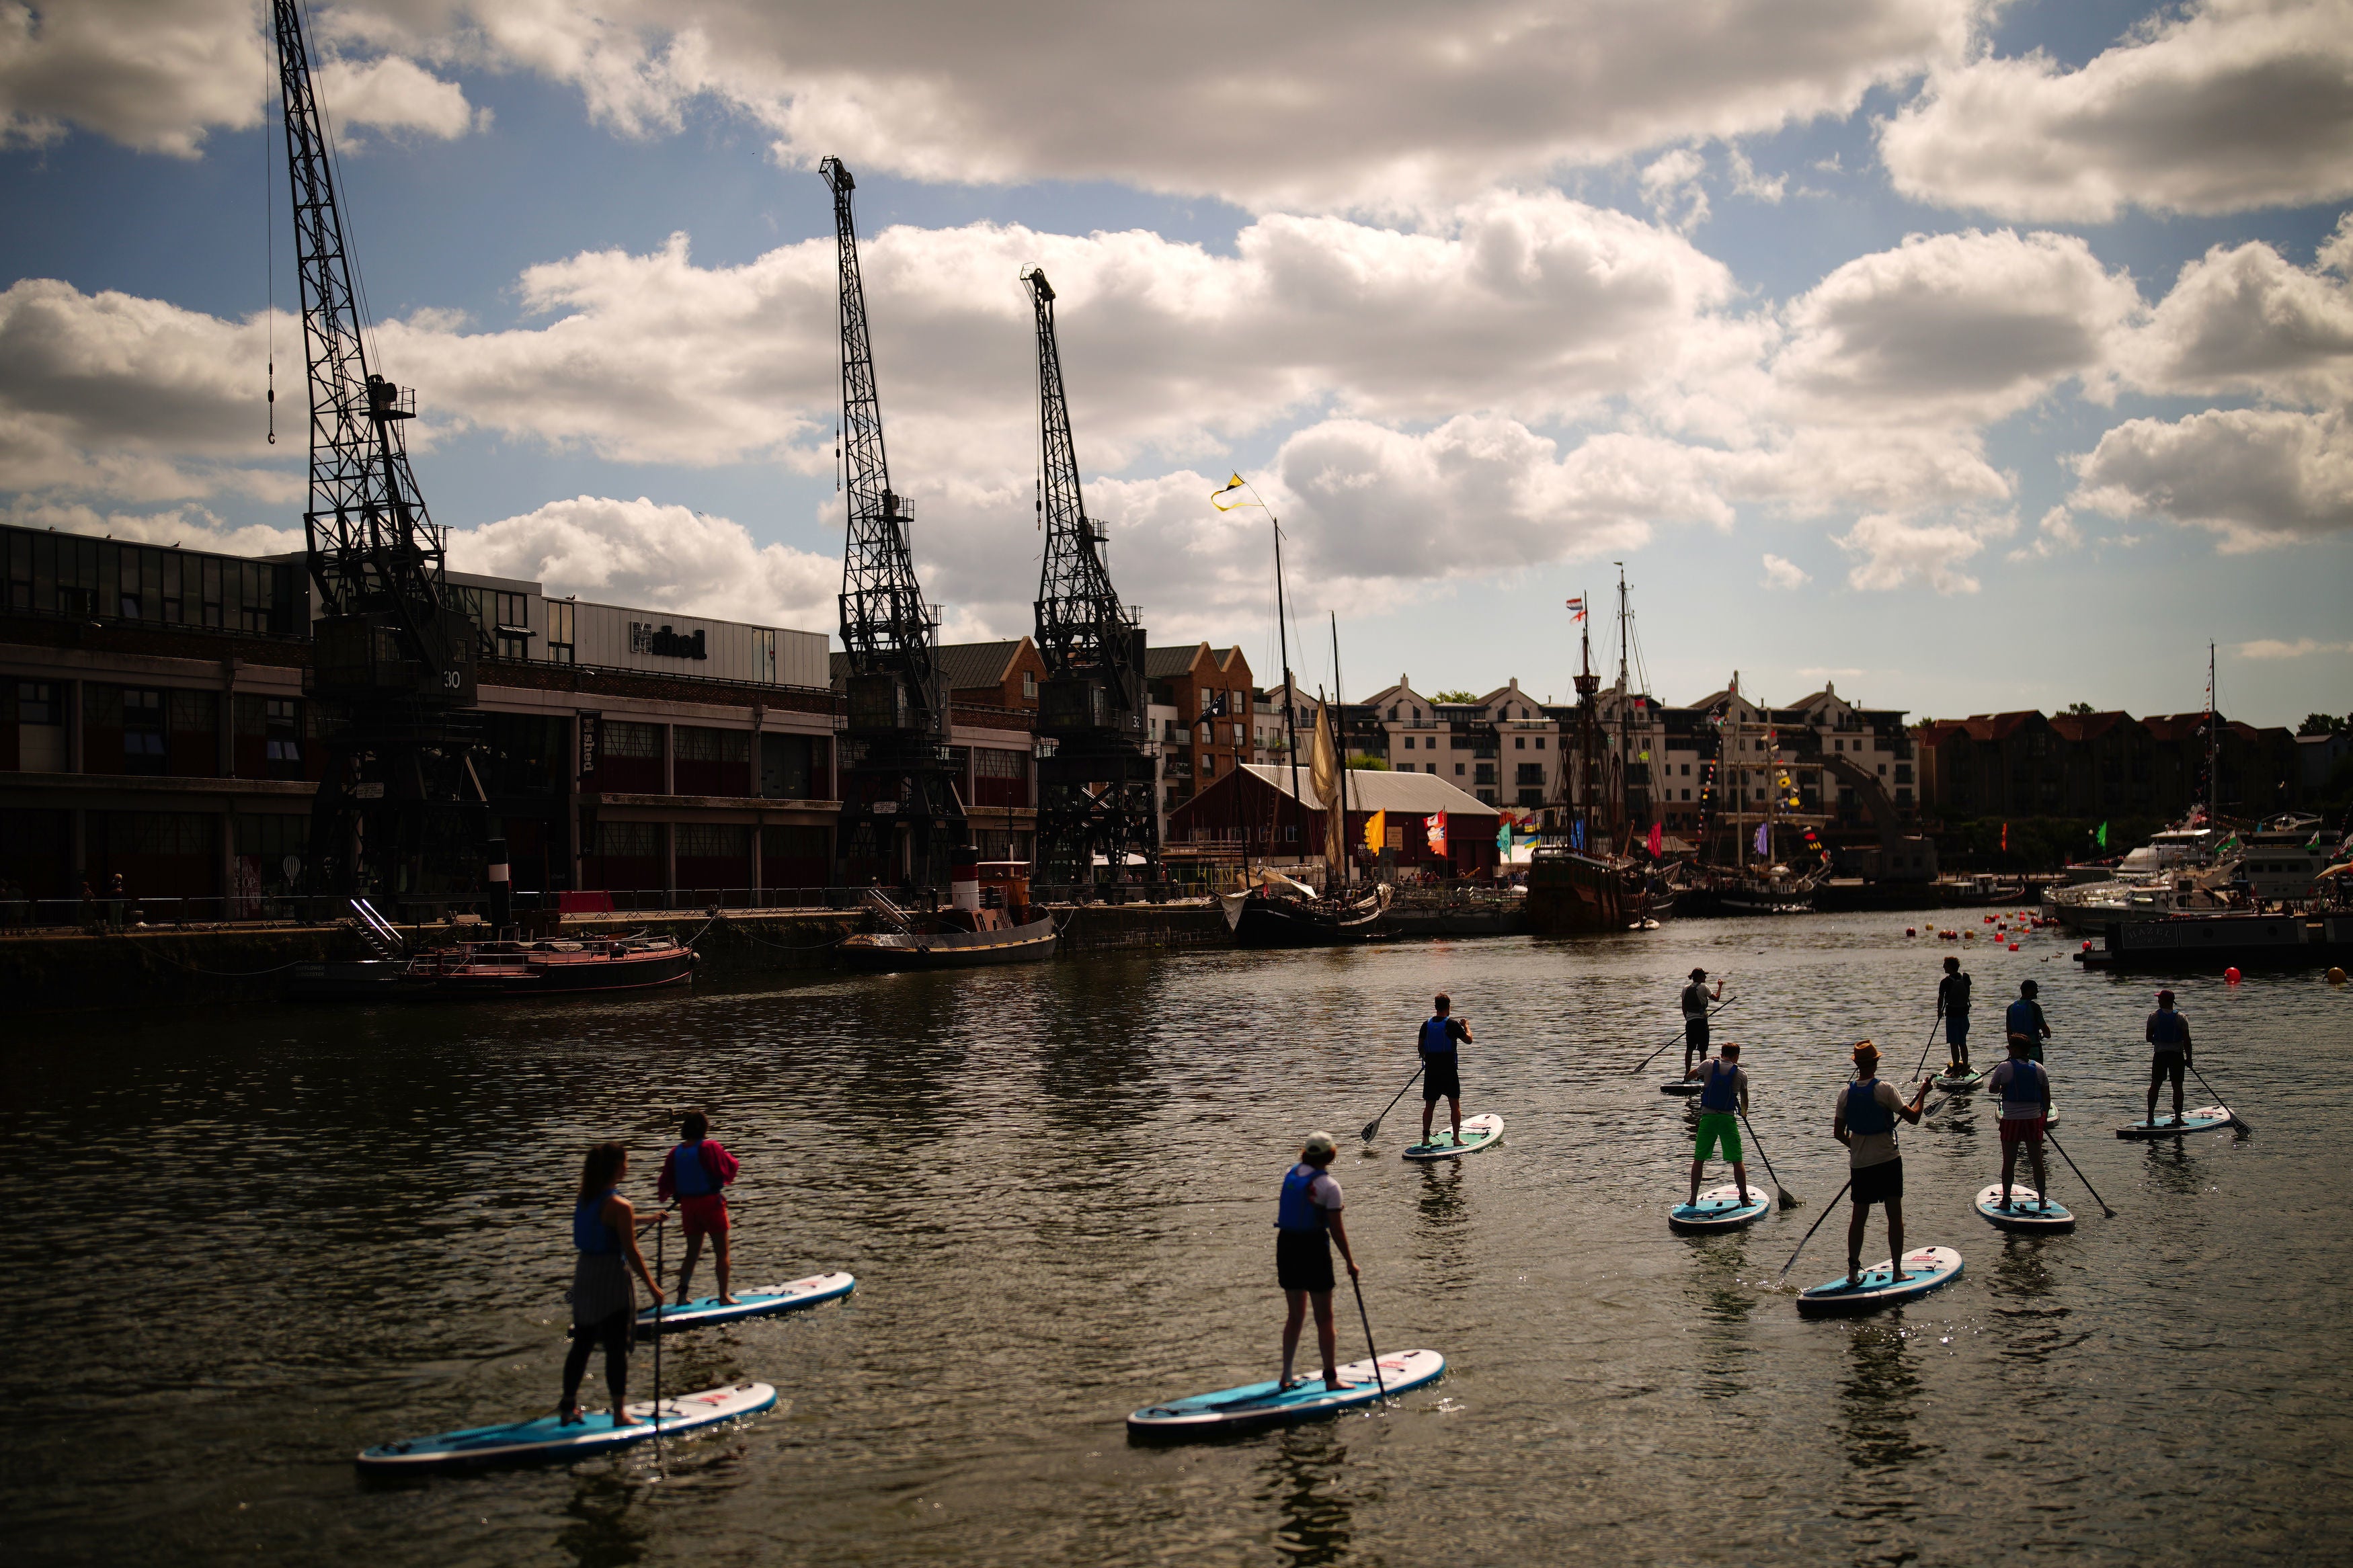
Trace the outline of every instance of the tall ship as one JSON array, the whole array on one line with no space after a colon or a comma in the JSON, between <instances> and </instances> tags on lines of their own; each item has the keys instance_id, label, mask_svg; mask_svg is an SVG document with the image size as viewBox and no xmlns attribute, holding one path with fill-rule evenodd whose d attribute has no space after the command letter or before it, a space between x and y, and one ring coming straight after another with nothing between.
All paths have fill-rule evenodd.
<instances>
[{"instance_id":1,"label":"tall ship","mask_svg":"<svg viewBox=\"0 0 2353 1568\"><path fill-rule=\"evenodd\" d=\"M1823 826L1830 818L1799 813L1798 795L1768 712L1753 722L1745 717L1736 671L1725 693L1725 710L1715 721L1719 731L1718 759L1712 782L1718 808L1711 815L1699 859L1679 868L1678 904L1690 914L1767 915L1810 912L1825 870L1823 864L1802 865L1782 858L1788 834Z\"/></svg>"},{"instance_id":2,"label":"tall ship","mask_svg":"<svg viewBox=\"0 0 2353 1568\"><path fill-rule=\"evenodd\" d=\"M1646 863L1610 849L1613 843L1630 847L1635 817L1630 784L1627 728L1630 711L1631 616L1621 563L1619 588L1620 673L1616 694L1620 736L1605 756L1604 725L1599 710L1600 678L1592 668L1583 596L1573 602L1580 627L1580 666L1573 682L1577 693L1576 765L1561 772L1561 795L1543 812L1538 841L1529 858L1525 903L1526 928L1537 935L1556 935L1649 929L1674 907L1674 894ZM1646 813L1651 791L1645 787L1642 795Z\"/></svg>"}]
</instances>

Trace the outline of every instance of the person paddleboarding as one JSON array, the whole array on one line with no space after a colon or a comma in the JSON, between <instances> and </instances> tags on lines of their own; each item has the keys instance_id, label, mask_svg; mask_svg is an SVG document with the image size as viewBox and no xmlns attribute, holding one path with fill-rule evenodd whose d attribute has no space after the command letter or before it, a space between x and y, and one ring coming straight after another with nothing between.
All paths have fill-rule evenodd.
<instances>
[{"instance_id":1,"label":"person paddleboarding","mask_svg":"<svg viewBox=\"0 0 2353 1568\"><path fill-rule=\"evenodd\" d=\"M1968 1040L1970 1024L1971 977L1963 968L1957 956L1947 956L1943 962L1944 973L1937 985L1937 1010L1943 1020L1948 1045L1950 1065L1947 1071L1957 1075L1968 1072L1970 1065Z\"/></svg>"},{"instance_id":2,"label":"person paddleboarding","mask_svg":"<svg viewBox=\"0 0 2353 1568\"><path fill-rule=\"evenodd\" d=\"M626 1389L636 1310L632 1272L657 1300L663 1289L638 1247L636 1233L641 1224L662 1224L667 1216L659 1213L640 1222L629 1202L618 1195L618 1184L627 1173L628 1155L622 1143L606 1141L592 1147L586 1155L572 1223L576 1254L575 1279L567 1297L573 1309L572 1343L565 1360L558 1410L560 1425L579 1425L586 1419L576 1400L592 1349L602 1344L614 1427L638 1425L627 1411Z\"/></svg>"},{"instance_id":3,"label":"person paddleboarding","mask_svg":"<svg viewBox=\"0 0 2353 1568\"><path fill-rule=\"evenodd\" d=\"M2020 1146L2023 1143L2029 1152L2036 1195L2047 1204L2048 1188L2044 1168L2043 1142L2050 1105L2050 1083L2046 1068L2028 1056L2028 1040L2013 1033L2008 1039L2009 1058L1994 1068L1989 1081L2000 1097L2002 1162L2000 1208L2010 1209L2014 1175Z\"/></svg>"},{"instance_id":4,"label":"person paddleboarding","mask_svg":"<svg viewBox=\"0 0 2353 1568\"><path fill-rule=\"evenodd\" d=\"M1336 1154L1336 1144L1328 1134L1316 1131L1304 1141L1298 1162L1285 1173L1281 1188L1277 1221L1277 1271L1287 1306L1279 1392L1295 1386L1293 1364L1306 1311L1312 1301L1325 1389L1336 1392L1353 1385L1341 1380L1336 1370L1336 1331L1331 1301L1335 1281L1330 1245L1335 1239L1352 1279L1360 1273L1345 1234L1341 1188L1327 1170Z\"/></svg>"},{"instance_id":5,"label":"person paddleboarding","mask_svg":"<svg viewBox=\"0 0 2353 1568\"><path fill-rule=\"evenodd\" d=\"M1433 998L1434 1015L1420 1025L1417 1047L1422 1061L1424 1105L1421 1146L1429 1146L1436 1102L1442 1097L1448 1100L1453 1142L1458 1144L1462 1141L1458 1046L1472 1042L1472 1031L1465 1021L1452 1016L1451 996L1441 992Z\"/></svg>"},{"instance_id":6,"label":"person paddleboarding","mask_svg":"<svg viewBox=\"0 0 2353 1568\"><path fill-rule=\"evenodd\" d=\"M2184 1112L2184 1073L2191 1062L2192 1046L2190 1032L2185 1018L2177 1011L2174 993L2167 988L2157 993L2157 1009L2147 1019L2144 1036L2152 1047L2151 1070L2147 1098L2147 1121L2154 1126L2160 1087L2170 1078L2174 1125L2180 1125Z\"/></svg>"},{"instance_id":7,"label":"person paddleboarding","mask_svg":"<svg viewBox=\"0 0 2353 1568\"><path fill-rule=\"evenodd\" d=\"M1712 994L1706 988L1707 973L1704 968L1695 967L1690 972L1689 982L1680 994L1680 1004L1684 1024L1685 1041L1684 1076L1687 1080L1692 1077L1694 1064L1706 1061L1710 1040L1709 1017L1711 1001L1722 1001L1724 980L1718 978Z\"/></svg>"},{"instance_id":8,"label":"person paddleboarding","mask_svg":"<svg viewBox=\"0 0 2353 1568\"><path fill-rule=\"evenodd\" d=\"M694 1110L681 1117L681 1141L666 1156L657 1181L657 1197L677 1203L687 1248L676 1285L676 1301L681 1308L691 1304L691 1280L707 1237L712 1248L718 1303L726 1307L740 1304L731 1293L730 1218L723 1190L738 1175L740 1162L710 1136L707 1114Z\"/></svg>"},{"instance_id":9,"label":"person paddleboarding","mask_svg":"<svg viewBox=\"0 0 2353 1568\"><path fill-rule=\"evenodd\" d=\"M1903 1172L1895 1129L1897 1117L1917 1125L1929 1084L1923 1081L1914 1100L1906 1104L1896 1089L1876 1078L1880 1054L1872 1041L1861 1042L1852 1050L1856 1079L1840 1093L1831 1132L1850 1151L1852 1214L1848 1237L1848 1280L1853 1289L1862 1289L1862 1247L1872 1205L1885 1206L1894 1282L1910 1278L1902 1269L1905 1255L1902 1206Z\"/></svg>"},{"instance_id":10,"label":"person paddleboarding","mask_svg":"<svg viewBox=\"0 0 2353 1568\"><path fill-rule=\"evenodd\" d=\"M1751 1201L1746 1181L1744 1152L1741 1142L1739 1118L1748 1110L1748 1079L1739 1066L1740 1045L1727 1041L1715 1060L1703 1062L1685 1075L1701 1082L1696 1144L1690 1172L1690 1194L1686 1205L1696 1207L1704 1163L1717 1148L1733 1165L1740 1205L1744 1207Z\"/></svg>"},{"instance_id":11,"label":"person paddleboarding","mask_svg":"<svg viewBox=\"0 0 2353 1568\"><path fill-rule=\"evenodd\" d=\"M2051 1029L2037 999L2039 988L2034 979L2021 982L2020 997L2009 1005L2006 1016L2006 1031L2011 1039L2024 1038L2029 1044L2028 1058L2041 1064L2044 1058L2043 1041L2051 1037Z\"/></svg>"}]
</instances>

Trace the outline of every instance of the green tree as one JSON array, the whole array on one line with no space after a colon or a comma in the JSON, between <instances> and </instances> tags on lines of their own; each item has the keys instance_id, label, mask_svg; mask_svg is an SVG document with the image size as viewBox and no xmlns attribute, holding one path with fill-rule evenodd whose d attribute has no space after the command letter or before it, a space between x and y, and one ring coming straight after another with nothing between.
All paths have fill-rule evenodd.
<instances>
[{"instance_id":1,"label":"green tree","mask_svg":"<svg viewBox=\"0 0 2353 1568\"><path fill-rule=\"evenodd\" d=\"M1434 702L1443 704L1465 704L1475 703L1478 700L1478 694L1466 690L1450 689L1435 692L1430 700Z\"/></svg>"},{"instance_id":2,"label":"green tree","mask_svg":"<svg viewBox=\"0 0 2353 1568\"><path fill-rule=\"evenodd\" d=\"M2079 700L2069 704L2064 710L2067 714L2090 715L2099 711L2091 703Z\"/></svg>"},{"instance_id":3,"label":"green tree","mask_svg":"<svg viewBox=\"0 0 2353 1568\"><path fill-rule=\"evenodd\" d=\"M2346 732L2348 728L2348 718L2341 716L2315 712L2306 716L2298 726L2297 732L2299 736L2321 735Z\"/></svg>"},{"instance_id":4,"label":"green tree","mask_svg":"<svg viewBox=\"0 0 2353 1568\"><path fill-rule=\"evenodd\" d=\"M1371 754L1361 753L1349 756L1345 764L1348 769L1358 771L1392 771L1390 763L1384 758Z\"/></svg>"}]
</instances>

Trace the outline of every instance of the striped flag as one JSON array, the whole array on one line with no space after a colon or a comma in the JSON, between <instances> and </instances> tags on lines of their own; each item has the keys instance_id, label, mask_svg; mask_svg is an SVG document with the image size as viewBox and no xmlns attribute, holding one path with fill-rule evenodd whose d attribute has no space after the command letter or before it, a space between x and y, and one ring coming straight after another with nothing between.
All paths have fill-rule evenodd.
<instances>
[{"instance_id":1,"label":"striped flag","mask_svg":"<svg viewBox=\"0 0 2353 1568\"><path fill-rule=\"evenodd\" d=\"M1567 607L1571 612L1573 622L1583 622L1586 618L1585 602L1582 595L1567 599Z\"/></svg>"}]
</instances>

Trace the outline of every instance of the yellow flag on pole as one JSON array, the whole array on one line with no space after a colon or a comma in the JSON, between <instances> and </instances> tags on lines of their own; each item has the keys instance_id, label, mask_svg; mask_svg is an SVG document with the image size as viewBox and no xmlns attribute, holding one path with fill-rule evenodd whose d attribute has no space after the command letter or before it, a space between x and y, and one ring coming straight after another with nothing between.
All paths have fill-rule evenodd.
<instances>
[{"instance_id":1,"label":"yellow flag on pole","mask_svg":"<svg viewBox=\"0 0 2353 1568\"><path fill-rule=\"evenodd\" d=\"M1234 473L1227 484L1212 493L1210 498L1214 507L1222 511L1241 507L1262 506L1261 502L1255 500L1237 500L1229 501L1220 499L1232 492L1246 488L1246 482L1239 473Z\"/></svg>"},{"instance_id":2,"label":"yellow flag on pole","mask_svg":"<svg viewBox=\"0 0 2353 1568\"><path fill-rule=\"evenodd\" d=\"M1386 811L1376 811L1369 816L1365 831L1365 841L1368 849L1377 855L1386 847Z\"/></svg>"}]
</instances>

